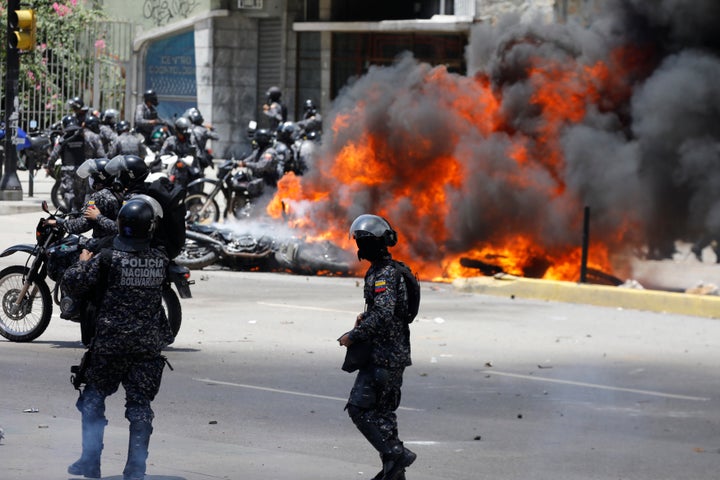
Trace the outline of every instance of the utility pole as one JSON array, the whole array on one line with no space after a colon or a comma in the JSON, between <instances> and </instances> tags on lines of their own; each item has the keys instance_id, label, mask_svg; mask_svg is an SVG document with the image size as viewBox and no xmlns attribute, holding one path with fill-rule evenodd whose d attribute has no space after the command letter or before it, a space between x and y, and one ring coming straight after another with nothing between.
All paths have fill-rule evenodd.
<instances>
[{"instance_id":1,"label":"utility pole","mask_svg":"<svg viewBox=\"0 0 720 480\"><path fill-rule=\"evenodd\" d=\"M36 27L35 14L34 10L20 10L20 0L8 0L7 31L6 46L7 44L5 91L5 136L4 140L5 160L2 178L0 180L0 200L12 200L21 201L23 196L22 189L17 173L17 155L16 144L18 140L18 132L19 104L17 96L18 90L20 50L32 50L35 46Z\"/></svg>"}]
</instances>

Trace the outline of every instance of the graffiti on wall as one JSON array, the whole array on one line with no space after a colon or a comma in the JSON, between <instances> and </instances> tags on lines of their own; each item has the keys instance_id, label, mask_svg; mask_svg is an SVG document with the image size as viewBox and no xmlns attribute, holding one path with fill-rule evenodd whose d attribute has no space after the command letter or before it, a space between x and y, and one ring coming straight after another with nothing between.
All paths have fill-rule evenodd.
<instances>
[{"instance_id":1,"label":"graffiti on wall","mask_svg":"<svg viewBox=\"0 0 720 480\"><path fill-rule=\"evenodd\" d=\"M143 14L145 18L150 20L157 26L162 26L177 20L187 18L200 4L200 0L145 0L143 7Z\"/></svg>"}]
</instances>

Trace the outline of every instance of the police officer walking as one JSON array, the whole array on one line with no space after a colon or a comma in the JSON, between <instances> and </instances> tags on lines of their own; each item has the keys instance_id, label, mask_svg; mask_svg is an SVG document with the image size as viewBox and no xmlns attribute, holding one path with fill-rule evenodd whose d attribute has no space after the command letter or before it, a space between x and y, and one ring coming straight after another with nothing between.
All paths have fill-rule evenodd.
<instances>
[{"instance_id":1,"label":"police officer walking","mask_svg":"<svg viewBox=\"0 0 720 480\"><path fill-rule=\"evenodd\" d=\"M164 251L150 246L156 219L152 205L140 199L131 199L118 211L118 233L113 242L113 247L95 255L84 249L79 261L66 270L62 281L75 297L86 296L92 292L105 292L97 301L96 333L91 343L84 373L86 385L82 391L76 405L82 416L82 456L68 468L68 474L100 479L104 429L107 423L105 415L105 398L117 391L121 383L125 391L125 416L129 422L129 443L127 460L123 473L123 480L141 480L145 478L146 464L154 414L150 404L158 393L166 360L161 354L162 349L172 342L172 333L162 306L162 288L169 262Z\"/></svg>"},{"instance_id":2,"label":"police officer walking","mask_svg":"<svg viewBox=\"0 0 720 480\"><path fill-rule=\"evenodd\" d=\"M339 344L348 347L366 344L370 353L366 362L360 367L346 407L350 417L358 429L381 456L382 469L372 480L405 480L404 470L416 460L416 454L405 447L398 437L397 418L395 412L399 406L404 369L411 364L409 327L405 320L409 306L408 288L397 266L387 249L397 244L397 234L386 220L379 216L364 214L355 219L350 228L350 235L355 239L358 249L358 258L370 261L371 265L365 274L364 293L366 308L364 312L358 315L354 328L339 338Z\"/></svg>"}]
</instances>

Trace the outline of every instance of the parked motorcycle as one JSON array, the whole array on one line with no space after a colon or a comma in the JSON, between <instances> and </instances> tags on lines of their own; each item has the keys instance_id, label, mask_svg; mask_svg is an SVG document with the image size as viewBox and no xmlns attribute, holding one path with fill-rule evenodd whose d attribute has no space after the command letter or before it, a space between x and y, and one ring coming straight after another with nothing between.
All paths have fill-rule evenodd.
<instances>
[{"instance_id":1,"label":"parked motorcycle","mask_svg":"<svg viewBox=\"0 0 720 480\"><path fill-rule=\"evenodd\" d=\"M165 119L160 119L160 123L155 125L148 139L145 143L149 150L157 154L161 149L166 139L175 134L173 124Z\"/></svg>"},{"instance_id":2,"label":"parked motorcycle","mask_svg":"<svg viewBox=\"0 0 720 480\"><path fill-rule=\"evenodd\" d=\"M249 231L238 231L232 228L194 223L187 226L185 248L175 260L179 264L192 269L199 269L215 264L238 270L258 269L268 271L287 271L300 274L313 275L322 273L340 275L349 275L354 260L349 253L328 241L312 242L296 237L285 238L275 237L265 234L256 234Z\"/></svg>"},{"instance_id":3,"label":"parked motorcycle","mask_svg":"<svg viewBox=\"0 0 720 480\"><path fill-rule=\"evenodd\" d=\"M13 342L29 342L39 337L48 327L51 317L54 303L63 308L65 304L62 298L62 275L67 267L78 260L82 247L81 236L67 234L62 226L62 220L70 216L58 212L50 213L46 202L42 202L42 209L49 216L40 219L36 229L37 244L20 244L9 247L0 254L0 258L16 253L24 253L29 255L25 265L12 265L0 271L0 335ZM178 295L182 298L191 298L190 285L195 282L189 280L190 274L188 269L179 265L171 266L163 291L163 304L174 335L178 333L182 319L182 311ZM80 318L82 341L87 345L94 334L92 323L83 321L83 315L88 312L81 312ZM58 223L51 225L45 221L49 219L56 219ZM48 283L48 278L54 282L52 291ZM177 295L170 286L175 285Z\"/></svg>"},{"instance_id":4,"label":"parked motorcycle","mask_svg":"<svg viewBox=\"0 0 720 480\"><path fill-rule=\"evenodd\" d=\"M220 210L217 199L220 193L224 200L224 209L221 217L226 220L231 213L238 219L250 217L252 210L252 201L264 193L264 182L262 178L257 179L253 177L252 171L243 167L236 167L237 162L233 159L224 161L218 168L217 178L209 178L203 177L195 180L188 185L188 195L185 200L189 222L207 224L219 221L220 217ZM203 183L213 185L211 193L204 193Z\"/></svg>"}]
</instances>

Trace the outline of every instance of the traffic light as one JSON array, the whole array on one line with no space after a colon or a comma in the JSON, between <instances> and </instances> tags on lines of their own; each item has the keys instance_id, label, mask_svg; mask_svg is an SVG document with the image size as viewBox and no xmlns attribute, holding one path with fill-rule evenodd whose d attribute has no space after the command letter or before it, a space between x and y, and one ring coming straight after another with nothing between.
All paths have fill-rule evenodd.
<instances>
[{"instance_id":1,"label":"traffic light","mask_svg":"<svg viewBox=\"0 0 720 480\"><path fill-rule=\"evenodd\" d=\"M34 50L36 42L36 20L35 11L31 9L25 10L12 10L8 12L8 22L11 32L9 36L10 48L22 50Z\"/></svg>"}]
</instances>

